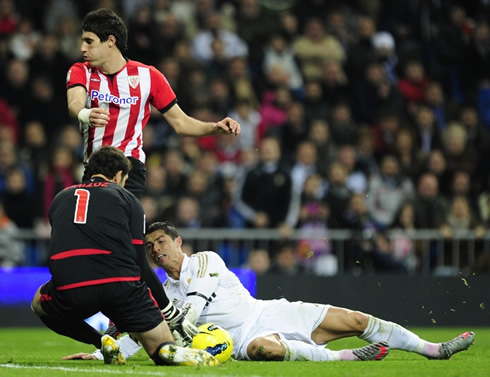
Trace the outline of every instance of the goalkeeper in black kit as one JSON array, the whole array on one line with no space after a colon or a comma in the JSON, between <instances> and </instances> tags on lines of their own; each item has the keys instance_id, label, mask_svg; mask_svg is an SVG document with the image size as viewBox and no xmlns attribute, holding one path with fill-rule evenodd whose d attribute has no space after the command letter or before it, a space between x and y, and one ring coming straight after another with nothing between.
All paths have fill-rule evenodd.
<instances>
[{"instance_id":1,"label":"goalkeeper in black kit","mask_svg":"<svg viewBox=\"0 0 490 377\"><path fill-rule=\"evenodd\" d=\"M32 302L32 309L46 326L57 333L94 346L101 349L107 364L121 364L125 362L119 351L119 344L109 335L102 335L83 320L100 311L114 322L117 328L128 333L139 342L157 365L167 364L213 366L219 364L215 358L204 351L177 346L165 319L186 337L198 332L169 301L158 278L148 263L144 243L144 211L138 199L131 193L123 188L132 165L120 150L111 146L104 146L92 154L86 168L88 181L64 189L54 198L49 211L49 219L51 226L51 240L49 248L49 267L52 278L37 290Z\"/></svg>"}]
</instances>

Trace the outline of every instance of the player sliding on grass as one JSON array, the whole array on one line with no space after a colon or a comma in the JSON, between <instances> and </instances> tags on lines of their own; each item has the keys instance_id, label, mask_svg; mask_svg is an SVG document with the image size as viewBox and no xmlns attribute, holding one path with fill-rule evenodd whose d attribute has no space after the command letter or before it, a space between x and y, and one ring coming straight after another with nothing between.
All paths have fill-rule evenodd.
<instances>
[{"instance_id":1,"label":"player sliding on grass","mask_svg":"<svg viewBox=\"0 0 490 377\"><path fill-rule=\"evenodd\" d=\"M234 341L233 357L246 360L278 360L291 361L300 360L323 361L346 360L381 360L391 348L414 352L432 359L449 359L453 354L467 349L473 343L474 333L467 332L445 343L431 343L421 339L414 333L396 324L360 312L328 305L288 301L284 299L274 300L258 300L252 297L235 275L227 267L219 255L213 252L201 252L189 257L181 251L182 239L172 225L166 222L157 222L149 226L145 238L148 256L166 271L168 279L163 285L170 300L187 311L186 319L195 324L216 323L229 331ZM354 350L333 351L325 348L328 342L348 336L357 336L373 344ZM121 352L127 357L133 354L138 350L128 337L121 337ZM86 354L71 355L68 359L82 358L94 359L96 355Z\"/></svg>"},{"instance_id":2,"label":"player sliding on grass","mask_svg":"<svg viewBox=\"0 0 490 377\"><path fill-rule=\"evenodd\" d=\"M102 348L105 362L115 364L125 363L119 352L119 345L108 334L101 338L101 334L83 320L100 311L112 319L118 327L128 332L142 344L148 354L157 365L171 364L212 366L218 364L214 357L203 351L177 346L156 301L163 307L174 308L167 298L159 280L149 264L144 247L144 211L138 199L131 193L123 188L132 165L122 151L112 146L104 146L93 153L86 167L90 179L80 184L67 188L56 195L50 207L51 240L49 248L49 267L53 278L38 289L32 302L32 308L47 327L59 334Z\"/></svg>"}]
</instances>

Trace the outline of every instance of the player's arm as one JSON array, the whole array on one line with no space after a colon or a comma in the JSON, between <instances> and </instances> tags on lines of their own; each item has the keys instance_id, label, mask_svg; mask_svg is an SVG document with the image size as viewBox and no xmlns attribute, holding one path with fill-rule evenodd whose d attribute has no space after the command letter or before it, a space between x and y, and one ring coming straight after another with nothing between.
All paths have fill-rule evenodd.
<instances>
[{"instance_id":1,"label":"player's arm","mask_svg":"<svg viewBox=\"0 0 490 377\"><path fill-rule=\"evenodd\" d=\"M189 264L189 268L192 273L191 281L190 281L184 306L187 310L186 319L195 324L200 316L203 310L214 298L221 276L223 276L227 269L226 265L219 255L213 252L201 252L191 256Z\"/></svg>"},{"instance_id":2,"label":"player's arm","mask_svg":"<svg viewBox=\"0 0 490 377\"><path fill-rule=\"evenodd\" d=\"M170 124L177 134L184 136L197 136L195 137L222 134L233 134L237 135L240 134L240 124L231 118L227 117L220 121L216 122L204 122L189 116L182 110L178 104L173 104L163 115L166 120Z\"/></svg>"},{"instance_id":3,"label":"player's arm","mask_svg":"<svg viewBox=\"0 0 490 377\"><path fill-rule=\"evenodd\" d=\"M102 108L93 108L89 109L85 107L87 96L87 92L84 86L78 85L68 88L67 93L68 110L70 115L85 124L95 127L102 127L106 126L109 120L109 111Z\"/></svg>"}]
</instances>

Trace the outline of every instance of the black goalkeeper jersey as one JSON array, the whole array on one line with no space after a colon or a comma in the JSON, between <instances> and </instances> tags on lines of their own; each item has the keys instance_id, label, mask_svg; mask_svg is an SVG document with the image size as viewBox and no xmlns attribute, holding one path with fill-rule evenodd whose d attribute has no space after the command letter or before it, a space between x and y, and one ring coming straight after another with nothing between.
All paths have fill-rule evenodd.
<instances>
[{"instance_id":1,"label":"black goalkeeper jersey","mask_svg":"<svg viewBox=\"0 0 490 377\"><path fill-rule=\"evenodd\" d=\"M89 181L66 188L55 196L49 211L49 219L51 226L51 238L49 250L49 266L53 283L57 290L63 290L86 286L117 282L140 280L140 269L136 262L136 248L132 245L144 245L144 212L140 203L133 194L114 183L108 182L101 178L94 178Z\"/></svg>"}]
</instances>

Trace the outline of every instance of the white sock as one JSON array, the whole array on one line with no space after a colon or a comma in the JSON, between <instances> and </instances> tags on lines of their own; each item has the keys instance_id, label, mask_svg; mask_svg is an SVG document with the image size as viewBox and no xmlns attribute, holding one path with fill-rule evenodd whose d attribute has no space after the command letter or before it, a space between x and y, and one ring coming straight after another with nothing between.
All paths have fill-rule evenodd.
<instances>
[{"instance_id":1,"label":"white sock","mask_svg":"<svg viewBox=\"0 0 490 377\"><path fill-rule=\"evenodd\" d=\"M301 341L291 340L281 340L284 345L286 349L286 353L284 361L325 361L354 360L356 359L351 350L333 351L321 346L313 345Z\"/></svg>"},{"instance_id":2,"label":"white sock","mask_svg":"<svg viewBox=\"0 0 490 377\"><path fill-rule=\"evenodd\" d=\"M426 356L438 356L439 344L431 343L424 340L412 332L395 323L387 321L371 316L369 316L368 324L364 332L358 337L372 343L382 341L387 341L392 349L398 349L417 353Z\"/></svg>"},{"instance_id":3,"label":"white sock","mask_svg":"<svg viewBox=\"0 0 490 377\"><path fill-rule=\"evenodd\" d=\"M133 341L129 335L121 336L118 340L120 347L120 351L127 360L129 358L138 352L142 347L140 345Z\"/></svg>"}]
</instances>

